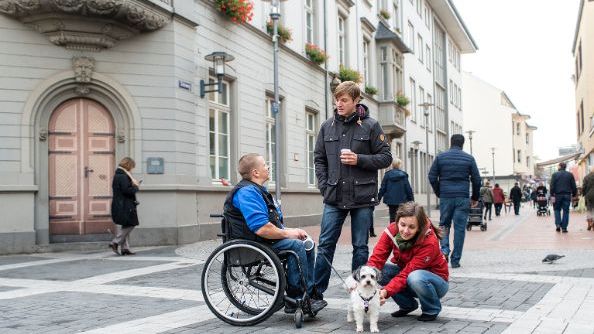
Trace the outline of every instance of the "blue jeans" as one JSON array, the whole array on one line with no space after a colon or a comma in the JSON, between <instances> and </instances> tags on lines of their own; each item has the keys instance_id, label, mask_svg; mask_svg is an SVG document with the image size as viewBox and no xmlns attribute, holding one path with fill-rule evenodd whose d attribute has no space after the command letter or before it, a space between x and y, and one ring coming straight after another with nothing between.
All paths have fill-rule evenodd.
<instances>
[{"instance_id":1,"label":"blue jeans","mask_svg":"<svg viewBox=\"0 0 594 334\"><path fill-rule=\"evenodd\" d=\"M397 303L402 310L413 310L419 307L415 298L418 298L421 305L422 314L435 315L439 314L442 308L440 300L447 292L449 288L449 283L439 276L427 270L415 270L410 273L407 278L407 285L405 289L398 293L392 296L393 300ZM386 286L401 270L397 265L386 263L382 272L382 278L379 285Z\"/></svg>"},{"instance_id":2,"label":"blue jeans","mask_svg":"<svg viewBox=\"0 0 594 334\"><path fill-rule=\"evenodd\" d=\"M571 201L571 195L559 194L555 196L555 203L553 204L555 220L555 225L563 229L567 229L568 225L569 216L569 212ZM563 214L561 217L561 210L563 210Z\"/></svg>"},{"instance_id":3,"label":"blue jeans","mask_svg":"<svg viewBox=\"0 0 594 334\"><path fill-rule=\"evenodd\" d=\"M369 256L368 241L368 232L373 216L373 207L367 207L351 209L342 209L329 205L325 204L321 224L321 229L318 246L318 252L315 265L315 284L317 292L321 296L328 286L331 273L331 269L330 264L332 263L338 240L342 231L342 226L346 217L350 211L351 219L351 230L353 251L352 264L352 271L361 266L366 264ZM324 259L319 258L324 257Z\"/></svg>"},{"instance_id":4,"label":"blue jeans","mask_svg":"<svg viewBox=\"0 0 594 334\"><path fill-rule=\"evenodd\" d=\"M470 209L470 198L440 198L440 226L443 230L443 236L440 242L442 254L443 252L447 258L450 253L450 249L449 238L452 221L454 226L454 247L451 258L451 264L459 264L462 254L468 217Z\"/></svg>"},{"instance_id":5,"label":"blue jeans","mask_svg":"<svg viewBox=\"0 0 594 334\"><path fill-rule=\"evenodd\" d=\"M315 257L314 251L306 252L303 243L303 241L295 239L282 239L271 246L275 251L286 250L294 251L298 255L308 295L312 294L314 285L313 276L314 263ZM301 281L301 276L296 257L292 255L289 255L287 265L287 281L288 279L287 295L292 298L301 297L303 293Z\"/></svg>"}]
</instances>

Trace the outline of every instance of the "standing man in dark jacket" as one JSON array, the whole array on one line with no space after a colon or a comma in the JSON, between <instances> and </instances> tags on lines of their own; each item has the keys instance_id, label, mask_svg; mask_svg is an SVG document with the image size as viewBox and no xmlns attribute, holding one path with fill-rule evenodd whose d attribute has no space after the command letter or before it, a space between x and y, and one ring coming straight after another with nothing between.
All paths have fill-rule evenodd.
<instances>
[{"instance_id":1,"label":"standing man in dark jacket","mask_svg":"<svg viewBox=\"0 0 594 334\"><path fill-rule=\"evenodd\" d=\"M324 206L315 269L316 299L322 299L329 282L332 261L345 218L350 212L353 253L352 264L352 271L366 263L369 255L368 244L368 232L373 216L374 206L378 204L377 187L378 170L389 166L392 161L390 149L382 129L377 121L369 117L369 112L366 106L358 103L360 99L360 90L357 84L351 81L347 81L340 84L334 92L337 107L333 116L322 124L318 135L314 154L315 170L320 191L324 198Z\"/></svg>"},{"instance_id":2,"label":"standing man in dark jacket","mask_svg":"<svg viewBox=\"0 0 594 334\"><path fill-rule=\"evenodd\" d=\"M566 163L561 161L558 165L558 171L553 174L551 178L550 191L551 195L554 199L553 206L555 218L556 231L559 232L567 233L568 222L569 218L569 209L572 198L577 195L577 189L575 180L572 174L566 171ZM563 215L561 218L561 210L563 210Z\"/></svg>"},{"instance_id":3,"label":"standing man in dark jacket","mask_svg":"<svg viewBox=\"0 0 594 334\"><path fill-rule=\"evenodd\" d=\"M414 201L414 195L408 179L408 174L400 169L401 164L401 160L396 157L392 163L393 168L384 175L378 196L378 200L382 200L389 208L389 216L390 222L394 222L395 220L397 210L399 205L406 202Z\"/></svg>"},{"instance_id":4,"label":"standing man in dark jacket","mask_svg":"<svg viewBox=\"0 0 594 334\"><path fill-rule=\"evenodd\" d=\"M520 189L519 184L517 181L510 191L510 193L509 197L513 203L514 207L514 211L515 215L519 215L519 212L521 204L522 196L523 198L521 187Z\"/></svg>"},{"instance_id":5,"label":"standing man in dark jacket","mask_svg":"<svg viewBox=\"0 0 594 334\"><path fill-rule=\"evenodd\" d=\"M464 136L460 134L454 134L451 138L451 148L447 151L441 153L435 158L428 175L429 181L436 196L440 198L440 227L445 230L441 242L441 250L448 260L450 253L449 237L452 220L454 225L454 246L451 258L451 268L459 268L462 254L466 229L470 207L477 205L481 183L481 178L474 158L462 150L464 142ZM469 196L470 183L472 183L472 197Z\"/></svg>"}]
</instances>

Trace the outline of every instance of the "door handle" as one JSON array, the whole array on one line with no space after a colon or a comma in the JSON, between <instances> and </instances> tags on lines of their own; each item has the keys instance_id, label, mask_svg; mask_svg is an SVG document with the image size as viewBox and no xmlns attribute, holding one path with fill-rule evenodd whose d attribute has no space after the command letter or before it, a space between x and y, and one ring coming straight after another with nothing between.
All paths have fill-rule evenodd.
<instances>
[{"instance_id":1,"label":"door handle","mask_svg":"<svg viewBox=\"0 0 594 334\"><path fill-rule=\"evenodd\" d=\"M88 178L90 173L94 172L94 170L86 166L85 166L84 170L84 174L85 178Z\"/></svg>"}]
</instances>

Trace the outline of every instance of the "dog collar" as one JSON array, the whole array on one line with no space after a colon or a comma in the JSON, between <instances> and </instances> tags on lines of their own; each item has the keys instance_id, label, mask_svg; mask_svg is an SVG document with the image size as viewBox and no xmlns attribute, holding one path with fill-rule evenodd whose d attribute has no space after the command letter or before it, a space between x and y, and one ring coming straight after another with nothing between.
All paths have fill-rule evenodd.
<instances>
[{"instance_id":1,"label":"dog collar","mask_svg":"<svg viewBox=\"0 0 594 334\"><path fill-rule=\"evenodd\" d=\"M359 292L359 297L363 300L363 304L365 312L366 313L368 312L369 308L369 302L374 298L377 293L377 290L375 290L373 295L371 297L367 298L364 298Z\"/></svg>"}]
</instances>

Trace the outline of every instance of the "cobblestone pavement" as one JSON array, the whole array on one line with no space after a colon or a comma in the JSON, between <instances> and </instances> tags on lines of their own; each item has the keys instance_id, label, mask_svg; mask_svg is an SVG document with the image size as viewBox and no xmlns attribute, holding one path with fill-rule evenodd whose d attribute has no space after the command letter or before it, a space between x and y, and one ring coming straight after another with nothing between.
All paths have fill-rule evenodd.
<instances>
[{"instance_id":1,"label":"cobblestone pavement","mask_svg":"<svg viewBox=\"0 0 594 334\"><path fill-rule=\"evenodd\" d=\"M52 253L0 257L0 333L234 333L282 333L295 331L292 317L279 312L260 324L250 327L233 327L217 319L209 310L203 300L200 280L204 262L220 241L206 241L180 247L159 247L139 249L136 256L120 257L110 252ZM585 216L572 214L568 234L555 233L552 217L537 217L531 208L524 207L520 216L506 215L492 218L485 233L476 228L467 233L461 268L451 270L450 290L443 299L443 311L435 322L425 323L417 321L418 310L408 317L395 319L388 315L398 307L390 300L382 309L379 325L380 331L387 333L594 333L594 232L586 231ZM306 333L353 333L354 325L346 322L346 294L342 289L340 279L333 273L330 286L325 295L330 305L297 332ZM351 252L348 222L341 237L334 264L342 277L349 274ZM553 265L543 264L540 260L550 252L567 256ZM386 217L376 217L376 231L380 232L385 225ZM316 239L320 228L307 227L308 232ZM372 247L376 239L370 239Z\"/></svg>"}]
</instances>

